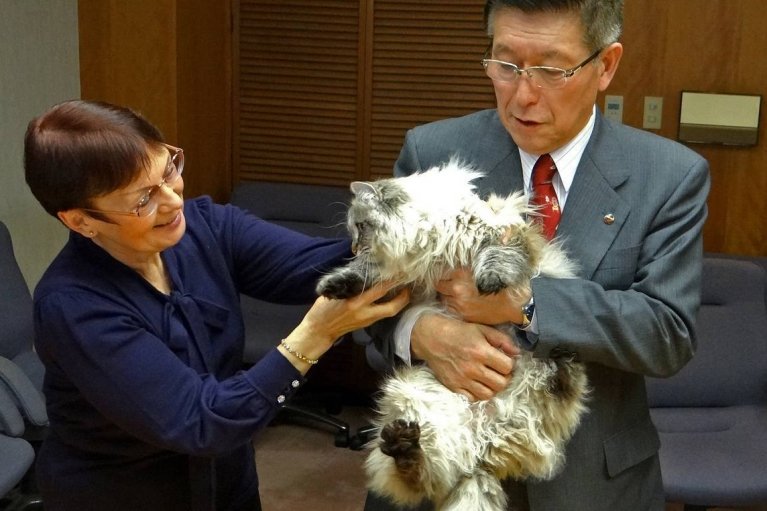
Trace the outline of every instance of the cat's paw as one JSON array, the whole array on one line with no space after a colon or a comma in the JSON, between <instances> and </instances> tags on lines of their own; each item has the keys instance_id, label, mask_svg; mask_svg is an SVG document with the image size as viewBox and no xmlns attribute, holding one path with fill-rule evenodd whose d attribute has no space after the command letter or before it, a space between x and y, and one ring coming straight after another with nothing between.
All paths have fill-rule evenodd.
<instances>
[{"instance_id":1,"label":"cat's paw","mask_svg":"<svg viewBox=\"0 0 767 511\"><path fill-rule=\"evenodd\" d=\"M344 299L356 296L362 293L365 288L365 281L360 275L354 272L343 269L340 269L322 277L317 286L316 290L319 295L335 299Z\"/></svg>"},{"instance_id":2,"label":"cat's paw","mask_svg":"<svg viewBox=\"0 0 767 511\"><path fill-rule=\"evenodd\" d=\"M502 276L494 272L483 272L477 277L476 282L477 289L481 295L485 295L494 294L499 292L507 287L507 283L503 280Z\"/></svg>"},{"instance_id":3,"label":"cat's paw","mask_svg":"<svg viewBox=\"0 0 767 511\"><path fill-rule=\"evenodd\" d=\"M383 441L381 445L381 449L383 453L393 457L404 456L414 450L420 450L419 440L420 438L420 428L417 422L412 421L408 422L402 419L398 419L382 427L381 436Z\"/></svg>"},{"instance_id":4,"label":"cat's paw","mask_svg":"<svg viewBox=\"0 0 767 511\"><path fill-rule=\"evenodd\" d=\"M420 435L420 428L417 422L409 422L399 419L384 426L381 431L380 451L394 459L400 477L409 485L416 487L420 484L420 476L423 466L423 452L419 443Z\"/></svg>"},{"instance_id":5,"label":"cat's paw","mask_svg":"<svg viewBox=\"0 0 767 511\"><path fill-rule=\"evenodd\" d=\"M485 295L498 293L504 289L517 290L527 286L532 273L526 254L513 246L490 246L482 250L474 264L473 271L477 288L481 295Z\"/></svg>"},{"instance_id":6,"label":"cat's paw","mask_svg":"<svg viewBox=\"0 0 767 511\"><path fill-rule=\"evenodd\" d=\"M582 400L587 391L587 383L584 370L582 365L574 360L572 355L567 357L552 359L549 364L553 364L556 370L552 376L548 383L548 393L564 402L574 402Z\"/></svg>"}]
</instances>

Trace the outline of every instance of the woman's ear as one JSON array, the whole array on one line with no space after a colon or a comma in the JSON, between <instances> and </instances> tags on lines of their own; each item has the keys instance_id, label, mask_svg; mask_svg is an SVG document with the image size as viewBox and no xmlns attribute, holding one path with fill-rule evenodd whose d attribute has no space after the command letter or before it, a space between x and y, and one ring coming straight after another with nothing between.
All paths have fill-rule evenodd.
<instances>
[{"instance_id":1,"label":"woman's ear","mask_svg":"<svg viewBox=\"0 0 767 511\"><path fill-rule=\"evenodd\" d=\"M59 211L57 215L60 221L69 229L86 237L93 238L96 234L93 224L93 219L84 214L82 210L74 208L69 210Z\"/></svg>"}]
</instances>

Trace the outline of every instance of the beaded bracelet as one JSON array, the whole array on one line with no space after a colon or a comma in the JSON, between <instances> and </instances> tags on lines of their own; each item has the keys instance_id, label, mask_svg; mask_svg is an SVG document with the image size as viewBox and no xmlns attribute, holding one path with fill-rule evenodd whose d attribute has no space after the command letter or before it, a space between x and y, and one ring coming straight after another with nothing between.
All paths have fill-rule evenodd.
<instances>
[{"instance_id":1,"label":"beaded bracelet","mask_svg":"<svg viewBox=\"0 0 767 511\"><path fill-rule=\"evenodd\" d=\"M300 360L311 365L317 364L319 360L317 359L311 359L307 357L303 354L295 350L287 344L286 340L282 338L280 345L289 353Z\"/></svg>"}]
</instances>

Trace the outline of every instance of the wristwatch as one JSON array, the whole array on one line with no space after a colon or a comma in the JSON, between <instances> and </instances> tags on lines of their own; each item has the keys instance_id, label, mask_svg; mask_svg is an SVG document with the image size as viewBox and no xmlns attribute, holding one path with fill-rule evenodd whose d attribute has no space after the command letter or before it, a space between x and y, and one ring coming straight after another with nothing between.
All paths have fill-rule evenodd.
<instances>
[{"instance_id":1,"label":"wristwatch","mask_svg":"<svg viewBox=\"0 0 767 511\"><path fill-rule=\"evenodd\" d=\"M523 330L527 329L530 325L534 314L535 308L534 298L532 296L528 303L521 307L522 317L522 323L518 327Z\"/></svg>"}]
</instances>

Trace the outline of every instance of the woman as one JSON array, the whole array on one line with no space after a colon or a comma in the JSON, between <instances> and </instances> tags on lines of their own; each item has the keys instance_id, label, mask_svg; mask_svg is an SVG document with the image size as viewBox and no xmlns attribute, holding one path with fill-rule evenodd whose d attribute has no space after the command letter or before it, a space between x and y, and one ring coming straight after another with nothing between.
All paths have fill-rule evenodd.
<instances>
[{"instance_id":1,"label":"woman","mask_svg":"<svg viewBox=\"0 0 767 511\"><path fill-rule=\"evenodd\" d=\"M311 238L271 225L234 207L214 204L209 197L182 201L184 152L164 143L157 129L131 110L103 103L70 101L55 106L29 124L25 139L25 170L27 183L42 206L71 230L69 241L48 268L35 290L36 348L46 367L45 392L51 429L38 458L36 471L47 510L178 510L189 509L260 510L251 434L265 426L300 385L307 370L341 335L397 313L408 301L406 293L385 304L374 303L389 290L383 284L351 300L317 299L301 323L254 367L241 371L244 330L238 299L240 292L279 303L312 303L317 276L351 256L349 241Z\"/></svg>"}]
</instances>

